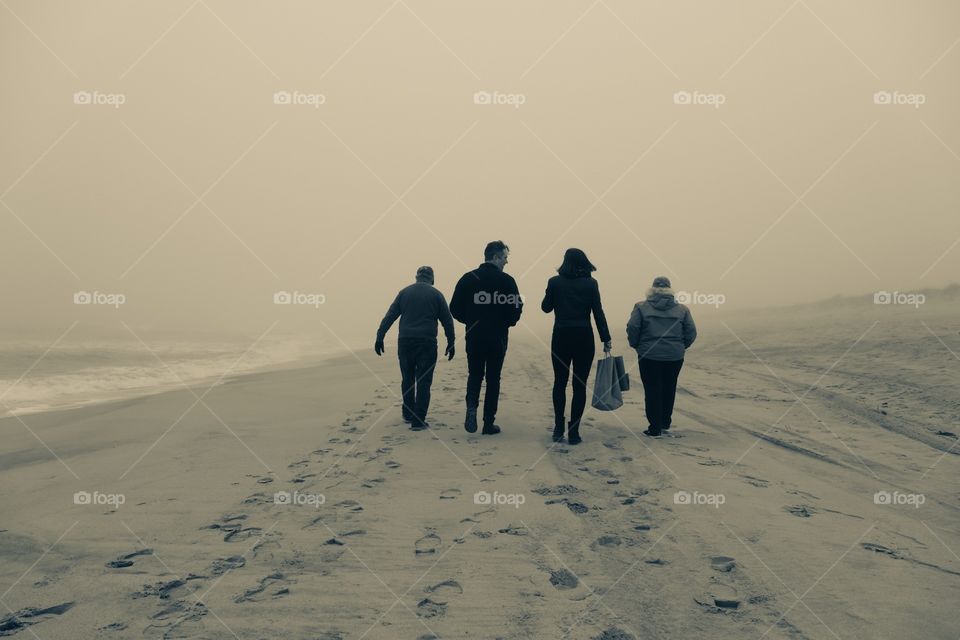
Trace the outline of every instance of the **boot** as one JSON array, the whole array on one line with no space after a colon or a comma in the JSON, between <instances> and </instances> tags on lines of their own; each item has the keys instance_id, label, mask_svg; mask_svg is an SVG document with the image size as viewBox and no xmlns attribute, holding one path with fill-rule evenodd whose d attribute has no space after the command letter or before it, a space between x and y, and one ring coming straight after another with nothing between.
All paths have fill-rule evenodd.
<instances>
[{"instance_id":1,"label":"boot","mask_svg":"<svg viewBox=\"0 0 960 640\"><path fill-rule=\"evenodd\" d=\"M464 425L465 430L469 433L474 433L478 430L477 415L477 407L467 407Z\"/></svg>"},{"instance_id":2,"label":"boot","mask_svg":"<svg viewBox=\"0 0 960 640\"><path fill-rule=\"evenodd\" d=\"M564 417L560 417L556 419L552 437L553 442L557 443L562 442L564 435Z\"/></svg>"},{"instance_id":3,"label":"boot","mask_svg":"<svg viewBox=\"0 0 960 640\"><path fill-rule=\"evenodd\" d=\"M575 422L571 421L568 426L568 443L573 446L582 442L579 432L580 421Z\"/></svg>"}]
</instances>

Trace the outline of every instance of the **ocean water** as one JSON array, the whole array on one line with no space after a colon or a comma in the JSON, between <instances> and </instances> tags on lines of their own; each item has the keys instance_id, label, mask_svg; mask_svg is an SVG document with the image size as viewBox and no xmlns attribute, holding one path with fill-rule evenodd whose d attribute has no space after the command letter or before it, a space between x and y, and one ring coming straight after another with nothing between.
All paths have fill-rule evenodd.
<instances>
[{"instance_id":1,"label":"ocean water","mask_svg":"<svg viewBox=\"0 0 960 640\"><path fill-rule=\"evenodd\" d=\"M240 374L316 360L337 351L332 345L287 338L263 341L250 348L255 339L230 341L202 341L177 339L145 340L149 349L136 340L125 341L94 339L67 341L50 347L53 340L25 339L0 341L0 416L24 414L96 403L181 388L183 383L220 383Z\"/></svg>"}]
</instances>

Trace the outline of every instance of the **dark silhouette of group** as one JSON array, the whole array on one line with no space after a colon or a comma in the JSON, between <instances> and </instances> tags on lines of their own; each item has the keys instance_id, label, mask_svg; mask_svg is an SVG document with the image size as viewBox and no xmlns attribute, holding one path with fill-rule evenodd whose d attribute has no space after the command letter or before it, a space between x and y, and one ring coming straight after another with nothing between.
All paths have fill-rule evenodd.
<instances>
[{"instance_id":1,"label":"dark silhouette of group","mask_svg":"<svg viewBox=\"0 0 960 640\"><path fill-rule=\"evenodd\" d=\"M434 270L427 265L417 269L416 282L400 290L378 327L375 345L377 356L384 353L384 336L399 317L398 357L401 373L402 415L413 431L429 428L427 420L434 369L438 358L437 325L442 325L448 343L444 353L450 361L455 355L454 319L464 325L468 369L464 429L472 434L481 428L481 435L493 435L502 432L495 420L498 408L501 374L508 346L508 330L520 321L524 300L514 279L503 270L508 263L509 247L500 240L486 245L483 264L459 278L449 305L444 296L434 285ZM586 403L587 384L595 352L591 314L606 356L612 352L612 342L593 265L581 249L567 249L557 275L549 279L541 306L542 312L554 314L551 349L554 378L552 397L554 412L553 442L581 443L580 426ZM648 425L643 434L656 439L671 429L676 389L685 354L698 335L690 310L677 302L668 277L656 277L643 300L635 304L626 327L629 346L636 351L645 400ZM566 388L573 378L569 422L566 418ZM482 413L478 416L483 385L486 384Z\"/></svg>"}]
</instances>

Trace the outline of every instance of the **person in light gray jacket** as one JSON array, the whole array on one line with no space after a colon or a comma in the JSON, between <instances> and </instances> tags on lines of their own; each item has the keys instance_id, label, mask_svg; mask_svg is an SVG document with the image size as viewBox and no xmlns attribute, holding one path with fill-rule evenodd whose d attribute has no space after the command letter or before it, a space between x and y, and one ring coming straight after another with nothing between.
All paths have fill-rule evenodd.
<instances>
[{"instance_id":1,"label":"person in light gray jacket","mask_svg":"<svg viewBox=\"0 0 960 640\"><path fill-rule=\"evenodd\" d=\"M690 310L684 305L677 302L668 277L662 276L655 278L645 300L635 305L627 325L628 344L637 351L640 375L644 389L646 416L650 426L642 433L651 437L659 437L671 427L678 377L684 361L685 351L695 342L697 331Z\"/></svg>"}]
</instances>

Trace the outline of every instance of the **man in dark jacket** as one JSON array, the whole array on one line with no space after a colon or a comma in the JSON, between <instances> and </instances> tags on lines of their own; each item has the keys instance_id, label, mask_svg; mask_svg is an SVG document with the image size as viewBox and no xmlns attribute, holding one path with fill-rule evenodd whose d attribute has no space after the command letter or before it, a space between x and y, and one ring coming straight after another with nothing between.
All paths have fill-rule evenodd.
<instances>
[{"instance_id":1,"label":"man in dark jacket","mask_svg":"<svg viewBox=\"0 0 960 640\"><path fill-rule=\"evenodd\" d=\"M432 267L424 266L417 270L415 283L404 288L397 295L380 324L376 338L375 351L379 357L384 351L384 337L394 322L399 318L398 357L401 371L402 409L403 419L411 424L411 430L427 429L426 417L430 401L430 393L437 356L437 322L442 323L447 340L446 354L451 361L455 353L455 333L453 321L445 298L441 292L433 287L434 273Z\"/></svg>"},{"instance_id":2,"label":"man in dark jacket","mask_svg":"<svg viewBox=\"0 0 960 640\"><path fill-rule=\"evenodd\" d=\"M685 352L695 341L697 332L691 313L686 306L677 302L668 278L661 276L655 278L645 300L636 304L627 325L628 343L637 351L641 378L644 387L646 416L650 426L642 433L652 437L659 437L671 427L678 376L683 365Z\"/></svg>"},{"instance_id":3,"label":"man in dark jacket","mask_svg":"<svg viewBox=\"0 0 960 640\"><path fill-rule=\"evenodd\" d=\"M508 262L509 248L501 240L487 244L484 252L485 262L476 269L465 274L457 283L450 307L453 317L467 327L465 335L468 366L465 429L472 434L478 429L477 416L481 385L486 379L486 389L483 412L483 434L492 435L500 432L500 427L495 424L500 388L500 378L508 343L508 330L519 321L522 311L523 301L514 279L502 271Z\"/></svg>"}]
</instances>

